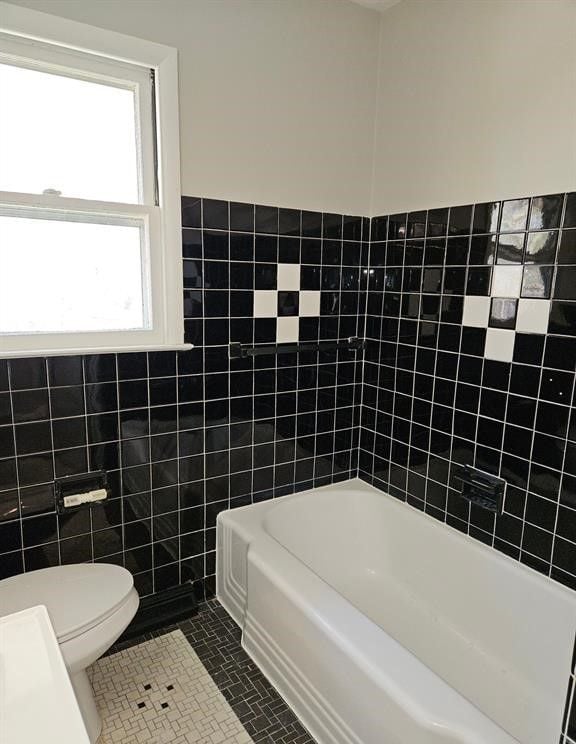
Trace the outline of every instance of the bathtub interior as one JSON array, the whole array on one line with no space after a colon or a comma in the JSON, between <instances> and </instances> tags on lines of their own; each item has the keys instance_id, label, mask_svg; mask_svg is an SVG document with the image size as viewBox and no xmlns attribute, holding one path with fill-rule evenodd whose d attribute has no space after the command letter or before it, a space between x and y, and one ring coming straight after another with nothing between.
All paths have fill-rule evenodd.
<instances>
[{"instance_id":1,"label":"bathtub interior","mask_svg":"<svg viewBox=\"0 0 576 744\"><path fill-rule=\"evenodd\" d=\"M559 731L576 625L576 603L574 594L551 581L357 480L234 511L244 540L253 544L263 536L282 546L333 589L490 718L520 741L547 741L551 730ZM246 597L239 591L237 610Z\"/></svg>"}]
</instances>

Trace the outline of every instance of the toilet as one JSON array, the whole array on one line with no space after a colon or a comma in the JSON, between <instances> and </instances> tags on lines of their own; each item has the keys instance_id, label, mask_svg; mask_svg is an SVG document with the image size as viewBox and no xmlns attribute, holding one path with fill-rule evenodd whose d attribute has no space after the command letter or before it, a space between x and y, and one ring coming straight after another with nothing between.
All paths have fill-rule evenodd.
<instances>
[{"instance_id":1,"label":"toilet","mask_svg":"<svg viewBox=\"0 0 576 744\"><path fill-rule=\"evenodd\" d=\"M133 577L126 569L114 565L102 564L76 564L42 569L18 575L0 581L0 615L5 615L38 605L46 606L56 636L80 707L91 744L95 744L100 734L102 725L86 670L93 663L106 652L127 627L134 616L139 604L138 594L133 584Z\"/></svg>"}]
</instances>

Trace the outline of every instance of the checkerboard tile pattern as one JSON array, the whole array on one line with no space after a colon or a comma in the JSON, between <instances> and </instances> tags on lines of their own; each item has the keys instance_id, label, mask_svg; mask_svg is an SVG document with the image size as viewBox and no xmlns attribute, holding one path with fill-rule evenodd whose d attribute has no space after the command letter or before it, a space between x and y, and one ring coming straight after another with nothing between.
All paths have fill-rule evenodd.
<instances>
[{"instance_id":1,"label":"checkerboard tile pattern","mask_svg":"<svg viewBox=\"0 0 576 744\"><path fill-rule=\"evenodd\" d=\"M463 248L462 235L470 233L468 253L469 272L463 300L462 326L485 329L485 359L512 363L517 332L542 335L559 331L551 313L563 315L571 310L564 301L574 301L574 272L572 267L575 235L572 221L573 195L568 195L565 208L563 194L513 200L476 206L475 212L482 216L476 223L469 221L473 211L465 207L453 209L466 216L463 223L450 225L448 218L433 225L433 240L446 236L446 259L449 249L456 265L461 263L457 251ZM442 292L442 287L426 287L424 282L423 291ZM454 294L454 288L445 282L443 291Z\"/></svg>"},{"instance_id":2,"label":"checkerboard tile pattern","mask_svg":"<svg viewBox=\"0 0 576 744\"><path fill-rule=\"evenodd\" d=\"M306 731L273 687L241 648L241 631L217 600L213 599L201 604L197 615L170 627L164 628L136 639L117 644L111 652L131 647L145 639L157 637L177 629L181 630L224 697L250 736L255 744L315 744L314 740Z\"/></svg>"},{"instance_id":3,"label":"checkerboard tile pattern","mask_svg":"<svg viewBox=\"0 0 576 744\"><path fill-rule=\"evenodd\" d=\"M89 671L97 703L103 718L103 731L98 744L250 744L252 740L218 689L215 683L179 629L98 660Z\"/></svg>"},{"instance_id":4,"label":"checkerboard tile pattern","mask_svg":"<svg viewBox=\"0 0 576 744\"><path fill-rule=\"evenodd\" d=\"M256 289L254 293L254 318L276 319L276 343L293 342L299 342L299 318L320 317L321 297L321 290L313 290L301 289L301 264L279 263L277 269L277 289Z\"/></svg>"}]
</instances>

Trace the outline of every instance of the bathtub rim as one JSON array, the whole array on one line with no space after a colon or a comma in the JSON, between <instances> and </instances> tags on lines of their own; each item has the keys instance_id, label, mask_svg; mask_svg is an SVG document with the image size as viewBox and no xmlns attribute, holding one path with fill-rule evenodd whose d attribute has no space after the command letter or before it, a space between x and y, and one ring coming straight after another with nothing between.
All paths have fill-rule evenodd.
<instances>
[{"instance_id":1,"label":"bathtub rim","mask_svg":"<svg viewBox=\"0 0 576 744\"><path fill-rule=\"evenodd\" d=\"M446 529L460 542L481 555L485 555L492 561L504 561L529 577L549 586L561 595L576 603L576 592L550 576L545 575L494 547L487 545L481 541L434 517L385 491L383 491L357 477L332 484L280 496L263 501L224 510L217 515L217 524L235 516L244 514L250 509L248 519L240 515L240 520L234 520L245 537L254 537L256 527L260 527L262 532L298 560L301 560L295 555L266 529L265 525L267 513L273 509L278 509L291 502L299 502L312 493L347 491L355 491L382 496L391 507L413 516L418 515L426 520L430 525L439 530ZM217 562L219 557L217 552L216 558Z\"/></svg>"}]
</instances>

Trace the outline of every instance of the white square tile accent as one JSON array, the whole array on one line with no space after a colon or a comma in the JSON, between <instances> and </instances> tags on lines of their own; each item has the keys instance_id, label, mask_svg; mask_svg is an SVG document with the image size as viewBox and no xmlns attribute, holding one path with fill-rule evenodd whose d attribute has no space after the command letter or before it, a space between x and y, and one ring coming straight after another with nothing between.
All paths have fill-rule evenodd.
<instances>
[{"instance_id":1,"label":"white square tile accent","mask_svg":"<svg viewBox=\"0 0 576 744\"><path fill-rule=\"evenodd\" d=\"M484 358L505 362L511 362L513 357L514 344L515 340L515 332L512 330L488 328L486 338L485 351Z\"/></svg>"},{"instance_id":2,"label":"white square tile accent","mask_svg":"<svg viewBox=\"0 0 576 744\"><path fill-rule=\"evenodd\" d=\"M536 333L543 334L547 333L551 301L544 299L534 299L520 298L518 306L516 326L516 330L521 332Z\"/></svg>"},{"instance_id":3,"label":"white square tile accent","mask_svg":"<svg viewBox=\"0 0 576 744\"><path fill-rule=\"evenodd\" d=\"M221 693L181 631L177 630L99 660L88 670L98 707L102 715L103 729L97 744L251 744L252 740Z\"/></svg>"},{"instance_id":4,"label":"white square tile accent","mask_svg":"<svg viewBox=\"0 0 576 744\"><path fill-rule=\"evenodd\" d=\"M280 291L300 291L300 264L289 264L279 263L277 271L277 289Z\"/></svg>"},{"instance_id":5,"label":"white square tile accent","mask_svg":"<svg viewBox=\"0 0 576 744\"><path fill-rule=\"evenodd\" d=\"M464 326L487 328L489 319L490 305L491 301L489 297L475 296L464 296L463 318L462 322Z\"/></svg>"},{"instance_id":6,"label":"white square tile accent","mask_svg":"<svg viewBox=\"0 0 576 744\"><path fill-rule=\"evenodd\" d=\"M494 267L493 272L491 295L492 297L509 298L518 298L520 295L522 282L523 266L513 266L503 265Z\"/></svg>"},{"instance_id":7,"label":"white square tile accent","mask_svg":"<svg viewBox=\"0 0 576 744\"><path fill-rule=\"evenodd\" d=\"M274 318L277 314L277 290L255 290L254 295L254 318Z\"/></svg>"},{"instance_id":8,"label":"white square tile accent","mask_svg":"<svg viewBox=\"0 0 576 744\"><path fill-rule=\"evenodd\" d=\"M320 291L306 290L302 290L299 294L299 313L301 317L315 317L320 315L320 299L321 293Z\"/></svg>"},{"instance_id":9,"label":"white square tile accent","mask_svg":"<svg viewBox=\"0 0 576 744\"><path fill-rule=\"evenodd\" d=\"M295 316L288 317L279 317L277 320L277 343L298 342L299 336L299 318Z\"/></svg>"}]
</instances>

